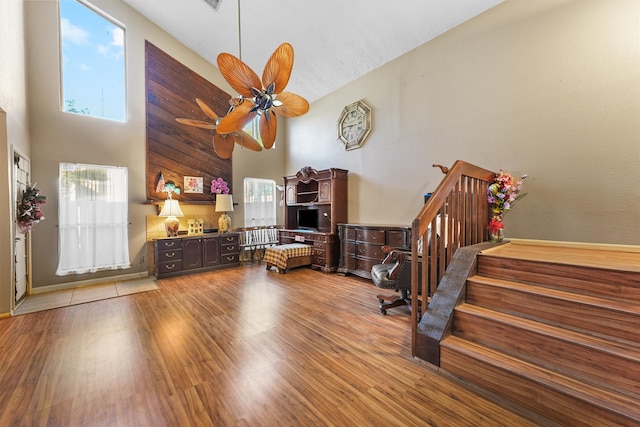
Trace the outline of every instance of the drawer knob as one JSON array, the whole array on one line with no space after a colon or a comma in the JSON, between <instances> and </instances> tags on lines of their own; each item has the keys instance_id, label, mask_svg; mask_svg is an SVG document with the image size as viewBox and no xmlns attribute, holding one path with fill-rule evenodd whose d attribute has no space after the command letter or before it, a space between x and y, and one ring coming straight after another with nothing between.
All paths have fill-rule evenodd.
<instances>
[{"instance_id":1,"label":"drawer knob","mask_svg":"<svg viewBox=\"0 0 640 427\"><path fill-rule=\"evenodd\" d=\"M165 269L166 268L168 270L173 270L175 268L175 264L170 264L172 265L166 265Z\"/></svg>"},{"instance_id":2,"label":"drawer knob","mask_svg":"<svg viewBox=\"0 0 640 427\"><path fill-rule=\"evenodd\" d=\"M170 241L172 242L165 242L165 246L169 247L173 247L175 245L175 241Z\"/></svg>"},{"instance_id":3,"label":"drawer knob","mask_svg":"<svg viewBox=\"0 0 640 427\"><path fill-rule=\"evenodd\" d=\"M175 256L175 252L170 252L172 253L166 253L166 257L169 258L171 258Z\"/></svg>"}]
</instances>

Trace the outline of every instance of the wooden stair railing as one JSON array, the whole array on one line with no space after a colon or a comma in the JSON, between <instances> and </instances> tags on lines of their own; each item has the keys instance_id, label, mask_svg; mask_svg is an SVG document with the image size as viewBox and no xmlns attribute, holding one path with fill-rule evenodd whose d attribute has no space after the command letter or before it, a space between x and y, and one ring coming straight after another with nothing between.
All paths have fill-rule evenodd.
<instances>
[{"instance_id":1,"label":"wooden stair railing","mask_svg":"<svg viewBox=\"0 0 640 427\"><path fill-rule=\"evenodd\" d=\"M411 275L412 279L411 306L420 308L412 310L412 353L415 357L418 334L418 325L427 309L428 298L433 295L455 253L458 248L483 242L488 239L489 208L486 195L488 186L495 178L495 172L487 170L458 159L450 169L436 164L446 175L412 223L412 257ZM419 276L419 259L423 253L429 255L422 258L421 278ZM424 303L420 304L421 299Z\"/></svg>"}]
</instances>

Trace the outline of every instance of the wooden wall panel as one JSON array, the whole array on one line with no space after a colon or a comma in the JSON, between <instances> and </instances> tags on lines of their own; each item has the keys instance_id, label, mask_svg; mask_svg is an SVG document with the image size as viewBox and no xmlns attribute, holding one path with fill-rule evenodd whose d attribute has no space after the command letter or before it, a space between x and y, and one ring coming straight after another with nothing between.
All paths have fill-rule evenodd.
<instances>
[{"instance_id":1,"label":"wooden wall panel","mask_svg":"<svg viewBox=\"0 0 640 427\"><path fill-rule=\"evenodd\" d=\"M233 189L232 176L232 159L223 160L216 155L212 143L214 131L196 128L176 122L175 118L182 117L210 121L195 103L195 97L201 98L221 117L227 113L231 96L171 57L147 41L145 46L146 108L147 176L146 189L147 199L152 202L166 200L166 194L155 191L159 176L162 171L165 181L173 181L181 190L181 194L175 197L182 202L212 202L215 196L209 194L211 179L222 177ZM203 177L204 187L203 193L184 193L184 176Z\"/></svg>"}]
</instances>

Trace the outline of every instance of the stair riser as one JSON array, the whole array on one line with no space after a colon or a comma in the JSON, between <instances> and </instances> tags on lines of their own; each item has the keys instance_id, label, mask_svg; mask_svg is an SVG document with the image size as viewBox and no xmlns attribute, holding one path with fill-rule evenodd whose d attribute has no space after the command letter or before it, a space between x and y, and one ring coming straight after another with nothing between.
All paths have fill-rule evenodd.
<instances>
[{"instance_id":1,"label":"stair riser","mask_svg":"<svg viewBox=\"0 0 640 427\"><path fill-rule=\"evenodd\" d=\"M553 333L544 334L498 320L456 310L454 326L454 335L500 351L510 355L539 365L617 392L623 392L630 395L640 396L640 372L637 359L616 354L612 351L605 351L586 345L559 338ZM517 336L517 340L504 338Z\"/></svg>"},{"instance_id":2,"label":"stair riser","mask_svg":"<svg viewBox=\"0 0 640 427\"><path fill-rule=\"evenodd\" d=\"M632 272L623 272L597 268L591 268L534 261L493 257L480 255L478 259L478 274L487 277L518 281L524 283L537 284L571 292L575 292L587 295L600 296L628 302L640 302L640 274Z\"/></svg>"},{"instance_id":3,"label":"stair riser","mask_svg":"<svg viewBox=\"0 0 640 427\"><path fill-rule=\"evenodd\" d=\"M441 347L441 367L457 376L480 386L546 417L563 425L580 426L637 426L637 421L630 420L613 413L605 408L595 406L556 390L548 386L501 368L458 352L449 348L444 343Z\"/></svg>"},{"instance_id":4,"label":"stair riser","mask_svg":"<svg viewBox=\"0 0 640 427\"><path fill-rule=\"evenodd\" d=\"M589 331L638 343L640 336L637 325L638 320L637 313L630 313L599 306L587 305L579 302L554 298L541 293L532 293L501 287L478 283L468 280L466 302L472 304L502 312L514 314L548 323L566 326L573 330Z\"/></svg>"}]
</instances>

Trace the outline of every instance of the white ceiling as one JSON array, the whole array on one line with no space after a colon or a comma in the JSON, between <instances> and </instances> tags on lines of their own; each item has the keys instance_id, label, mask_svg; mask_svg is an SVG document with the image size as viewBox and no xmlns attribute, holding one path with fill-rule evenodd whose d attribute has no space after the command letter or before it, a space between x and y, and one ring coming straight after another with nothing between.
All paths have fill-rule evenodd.
<instances>
[{"instance_id":1,"label":"white ceiling","mask_svg":"<svg viewBox=\"0 0 640 427\"><path fill-rule=\"evenodd\" d=\"M503 0L298 0L221 0L217 12L203 0L123 0L129 5L217 67L216 58L219 53L227 52L239 57L261 77L266 60L281 43L288 42L293 45L295 54L293 72L286 90L302 96L311 102L321 98L380 66L396 58L498 4ZM239 33L241 37L241 56L239 52Z\"/></svg>"}]
</instances>

